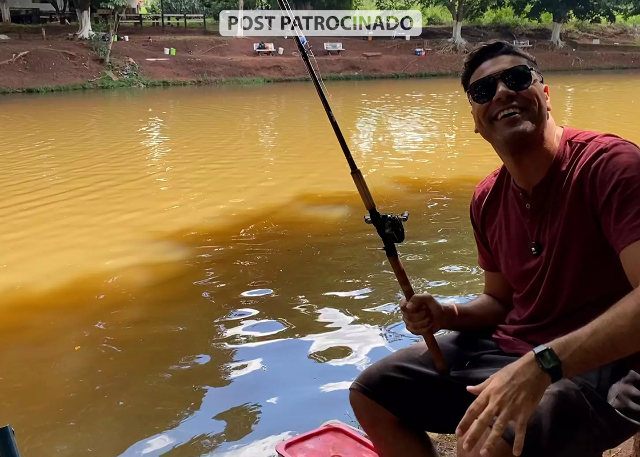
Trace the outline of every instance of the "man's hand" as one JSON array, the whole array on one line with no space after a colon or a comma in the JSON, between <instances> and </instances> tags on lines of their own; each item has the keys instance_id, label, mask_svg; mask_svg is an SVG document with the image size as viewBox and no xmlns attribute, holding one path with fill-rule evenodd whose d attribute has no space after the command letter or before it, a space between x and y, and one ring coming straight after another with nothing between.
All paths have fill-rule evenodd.
<instances>
[{"instance_id":1,"label":"man's hand","mask_svg":"<svg viewBox=\"0 0 640 457\"><path fill-rule=\"evenodd\" d=\"M487 429L491 426L491 431L481 450L481 455L487 457L491 455L509 422L515 423L515 430L516 434L513 449L513 455L519 456L523 449L527 423L542 398L545 391L551 383L551 378L538 366L531 352L493 375L483 383L476 386L468 387L467 390L479 397L471 404L455 432L463 442L463 449L468 452L473 449Z\"/></svg>"},{"instance_id":2,"label":"man's hand","mask_svg":"<svg viewBox=\"0 0 640 457\"><path fill-rule=\"evenodd\" d=\"M441 304L429 294L416 294L407 302L404 298L400 304L403 315L403 319L406 325L407 330L413 334L418 335L432 334L442 329L450 329L457 315L454 305L445 305Z\"/></svg>"}]
</instances>

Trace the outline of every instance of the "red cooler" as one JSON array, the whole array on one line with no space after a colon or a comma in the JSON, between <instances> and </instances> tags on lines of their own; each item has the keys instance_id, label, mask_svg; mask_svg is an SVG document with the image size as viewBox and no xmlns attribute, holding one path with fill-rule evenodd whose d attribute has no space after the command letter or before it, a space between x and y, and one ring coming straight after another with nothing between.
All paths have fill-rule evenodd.
<instances>
[{"instance_id":1,"label":"red cooler","mask_svg":"<svg viewBox=\"0 0 640 457\"><path fill-rule=\"evenodd\" d=\"M374 450L372 443L350 427L339 422L333 422L298 436L291 438L280 443L276 446L276 450L280 456L285 457L378 457Z\"/></svg>"}]
</instances>

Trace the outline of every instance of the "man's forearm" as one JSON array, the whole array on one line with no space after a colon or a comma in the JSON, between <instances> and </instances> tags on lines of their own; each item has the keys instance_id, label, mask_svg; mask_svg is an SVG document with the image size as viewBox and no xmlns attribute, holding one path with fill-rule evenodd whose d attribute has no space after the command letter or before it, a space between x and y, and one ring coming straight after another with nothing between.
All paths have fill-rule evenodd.
<instances>
[{"instance_id":1,"label":"man's forearm","mask_svg":"<svg viewBox=\"0 0 640 457\"><path fill-rule=\"evenodd\" d=\"M448 330L460 331L487 328L493 328L500 324L504 323L509 310L509 308L496 299L486 294L482 294L475 299L465 304L457 304L448 309L452 316L449 320L450 324ZM457 316L452 315L457 312Z\"/></svg>"},{"instance_id":2,"label":"man's forearm","mask_svg":"<svg viewBox=\"0 0 640 457\"><path fill-rule=\"evenodd\" d=\"M555 351L562 362L563 373L567 377L575 376L623 358L640 351L640 290L640 286L630 293L603 314L585 326L548 344Z\"/></svg>"}]
</instances>

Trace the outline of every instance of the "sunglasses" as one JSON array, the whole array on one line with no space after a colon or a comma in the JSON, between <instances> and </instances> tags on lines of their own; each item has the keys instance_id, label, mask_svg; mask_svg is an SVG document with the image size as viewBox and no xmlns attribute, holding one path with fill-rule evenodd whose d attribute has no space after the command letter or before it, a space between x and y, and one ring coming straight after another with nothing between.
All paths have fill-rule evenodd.
<instances>
[{"instance_id":1,"label":"sunglasses","mask_svg":"<svg viewBox=\"0 0 640 457\"><path fill-rule=\"evenodd\" d=\"M467 93L476 104L485 104L493 99L497 91L498 85L498 81L501 79L510 90L518 92L528 89L533 84L533 77L532 72L536 72L540 77L540 82L543 83L543 76L538 70L527 65L523 64L506 69L484 77L477 80L469 86Z\"/></svg>"}]
</instances>

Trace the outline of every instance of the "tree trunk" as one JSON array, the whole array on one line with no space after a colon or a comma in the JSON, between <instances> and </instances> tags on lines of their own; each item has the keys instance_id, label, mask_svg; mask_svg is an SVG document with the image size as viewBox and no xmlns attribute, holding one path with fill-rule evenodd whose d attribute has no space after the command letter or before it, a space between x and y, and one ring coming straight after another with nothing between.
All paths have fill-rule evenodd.
<instances>
[{"instance_id":1,"label":"tree trunk","mask_svg":"<svg viewBox=\"0 0 640 457\"><path fill-rule=\"evenodd\" d=\"M237 37L243 37L243 12L244 0L239 0L238 2L239 16L239 23L238 21L239 26L237 34Z\"/></svg>"},{"instance_id":2,"label":"tree trunk","mask_svg":"<svg viewBox=\"0 0 640 457\"><path fill-rule=\"evenodd\" d=\"M564 11L561 4L559 4L559 9L553 10L553 25L551 41L555 46L559 48L564 47L564 43L561 39L561 33L563 25L566 21L568 17L568 11Z\"/></svg>"},{"instance_id":3,"label":"tree trunk","mask_svg":"<svg viewBox=\"0 0 640 457\"><path fill-rule=\"evenodd\" d=\"M455 46L459 49L464 47L468 43L463 38L461 33L465 11L464 12L465 4L465 0L459 0L457 5L457 9L453 9L455 5L452 5L452 9L456 12L453 15L453 30L452 37L449 41L453 42Z\"/></svg>"},{"instance_id":4,"label":"tree trunk","mask_svg":"<svg viewBox=\"0 0 640 457\"><path fill-rule=\"evenodd\" d=\"M563 25L563 23L561 22L554 22L552 32L551 41L556 47L560 48L564 46L564 42L561 39L561 33Z\"/></svg>"},{"instance_id":5,"label":"tree trunk","mask_svg":"<svg viewBox=\"0 0 640 457\"><path fill-rule=\"evenodd\" d=\"M111 22L109 24L109 42L108 42L106 55L104 61L105 65L108 65L110 62L110 56L112 48L114 37L115 31L113 26Z\"/></svg>"},{"instance_id":6,"label":"tree trunk","mask_svg":"<svg viewBox=\"0 0 640 457\"><path fill-rule=\"evenodd\" d=\"M462 21L454 21L453 27L453 31L452 40L454 44L459 47L464 46L467 42L463 38L461 33L462 25L463 25Z\"/></svg>"},{"instance_id":7,"label":"tree trunk","mask_svg":"<svg viewBox=\"0 0 640 457\"><path fill-rule=\"evenodd\" d=\"M120 13L115 10L113 16L109 22L109 35L110 39L107 46L107 50L104 62L107 66L110 62L110 56L114 39L114 37L118 32L119 23L119 19Z\"/></svg>"},{"instance_id":8,"label":"tree trunk","mask_svg":"<svg viewBox=\"0 0 640 457\"><path fill-rule=\"evenodd\" d=\"M58 4L58 0L50 0L50 4L54 7L58 21L62 24L63 24L63 22L62 17L60 13L60 9Z\"/></svg>"},{"instance_id":9,"label":"tree trunk","mask_svg":"<svg viewBox=\"0 0 640 457\"><path fill-rule=\"evenodd\" d=\"M78 17L79 25L79 29L76 34L78 39L88 39L94 34L91 27L90 13L90 9L82 10L77 7L76 12Z\"/></svg>"},{"instance_id":10,"label":"tree trunk","mask_svg":"<svg viewBox=\"0 0 640 457\"><path fill-rule=\"evenodd\" d=\"M9 7L7 0L0 0L0 7L2 19L2 22L5 23L9 24L11 23L11 19Z\"/></svg>"}]
</instances>

